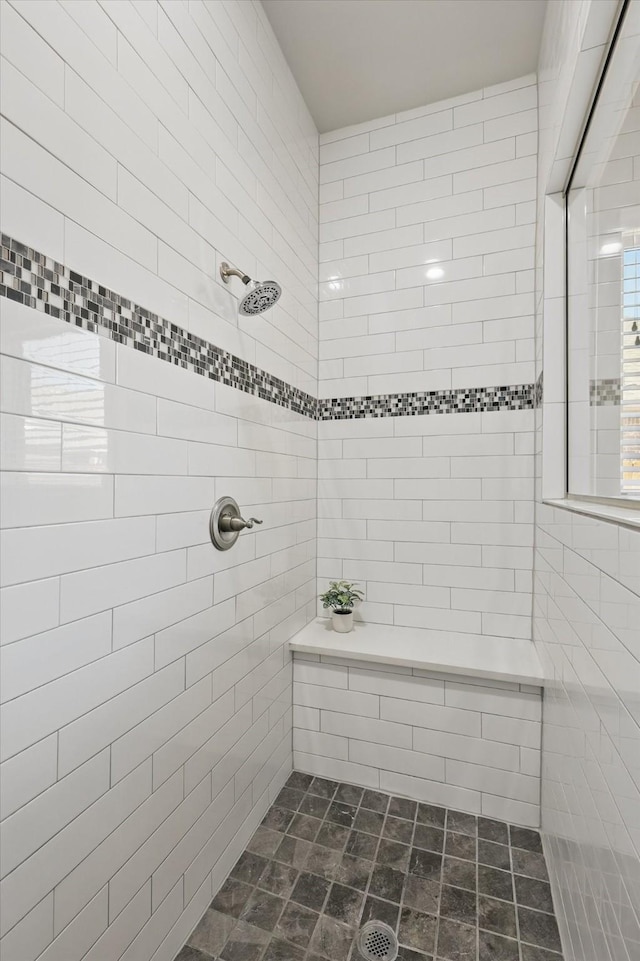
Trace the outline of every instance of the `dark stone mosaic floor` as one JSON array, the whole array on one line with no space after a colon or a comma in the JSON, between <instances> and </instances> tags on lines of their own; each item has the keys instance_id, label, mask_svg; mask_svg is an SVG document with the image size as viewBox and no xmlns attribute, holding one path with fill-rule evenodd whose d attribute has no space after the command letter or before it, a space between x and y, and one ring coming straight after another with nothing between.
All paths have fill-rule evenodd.
<instances>
[{"instance_id":1,"label":"dark stone mosaic floor","mask_svg":"<svg viewBox=\"0 0 640 961\"><path fill-rule=\"evenodd\" d=\"M348 961L360 958L354 941L360 926L370 918L385 922L396 930L400 942L399 961L563 961L540 837L536 831L294 772L176 961Z\"/></svg>"}]
</instances>

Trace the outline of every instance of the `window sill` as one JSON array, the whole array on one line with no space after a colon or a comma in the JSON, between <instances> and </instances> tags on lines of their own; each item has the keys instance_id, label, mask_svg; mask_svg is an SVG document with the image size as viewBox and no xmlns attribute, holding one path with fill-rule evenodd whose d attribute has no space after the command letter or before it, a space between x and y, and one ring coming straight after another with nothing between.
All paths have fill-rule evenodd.
<instances>
[{"instance_id":1,"label":"window sill","mask_svg":"<svg viewBox=\"0 0 640 961\"><path fill-rule=\"evenodd\" d=\"M626 508L598 502L571 498L559 499L543 499L543 503L547 505L598 519L606 522L613 523L635 529L640 529L640 511L632 508Z\"/></svg>"}]
</instances>

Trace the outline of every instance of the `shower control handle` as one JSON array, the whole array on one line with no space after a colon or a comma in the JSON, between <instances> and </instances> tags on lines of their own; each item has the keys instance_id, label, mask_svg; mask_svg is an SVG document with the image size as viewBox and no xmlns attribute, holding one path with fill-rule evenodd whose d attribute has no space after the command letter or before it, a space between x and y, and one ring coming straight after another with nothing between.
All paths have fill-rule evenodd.
<instances>
[{"instance_id":1,"label":"shower control handle","mask_svg":"<svg viewBox=\"0 0 640 961\"><path fill-rule=\"evenodd\" d=\"M246 520L240 517L229 514L225 514L220 517L219 526L220 530L226 533L231 532L239 532L244 529L249 529L253 528L254 524L262 524L263 521L253 517Z\"/></svg>"},{"instance_id":2,"label":"shower control handle","mask_svg":"<svg viewBox=\"0 0 640 961\"><path fill-rule=\"evenodd\" d=\"M263 521L253 517L246 520L241 516L240 509L236 501L232 497L226 496L217 500L210 515L209 528L210 535L213 545L219 550L228 550L235 544L241 531L252 529L255 524L261 525Z\"/></svg>"}]
</instances>

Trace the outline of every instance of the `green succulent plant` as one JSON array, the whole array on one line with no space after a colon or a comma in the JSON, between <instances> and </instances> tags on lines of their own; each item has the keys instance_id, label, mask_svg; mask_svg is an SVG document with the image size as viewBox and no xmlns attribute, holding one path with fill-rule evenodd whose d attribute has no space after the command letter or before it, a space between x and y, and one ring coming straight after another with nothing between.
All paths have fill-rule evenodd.
<instances>
[{"instance_id":1,"label":"green succulent plant","mask_svg":"<svg viewBox=\"0 0 640 961\"><path fill-rule=\"evenodd\" d=\"M325 609L330 608L335 611L344 612L351 612L356 601L360 601L364 598L364 594L361 590L357 588L356 583L351 583L344 581L333 581L326 592L320 595L320 599Z\"/></svg>"}]
</instances>

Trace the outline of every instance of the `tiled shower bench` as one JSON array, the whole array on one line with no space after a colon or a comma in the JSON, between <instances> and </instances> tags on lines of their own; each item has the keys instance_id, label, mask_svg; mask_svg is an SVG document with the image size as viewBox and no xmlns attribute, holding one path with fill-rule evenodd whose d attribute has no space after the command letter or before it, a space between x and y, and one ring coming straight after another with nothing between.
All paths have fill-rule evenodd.
<instances>
[{"instance_id":1,"label":"tiled shower bench","mask_svg":"<svg viewBox=\"0 0 640 961\"><path fill-rule=\"evenodd\" d=\"M334 633L327 619L317 619L296 635L289 645L294 654L294 769L306 773L530 827L539 826L540 761L542 673L532 642L515 639L495 638L359 623L350 634Z\"/></svg>"}]
</instances>

